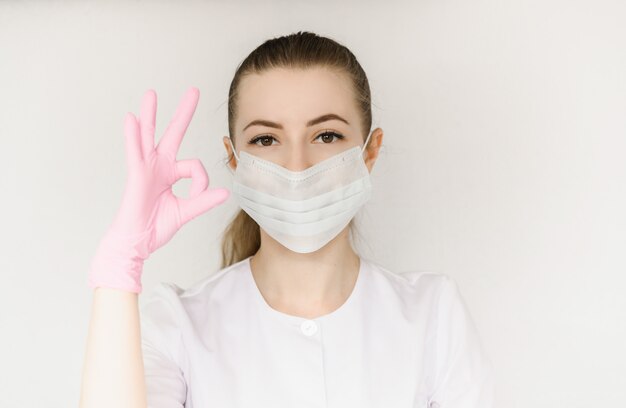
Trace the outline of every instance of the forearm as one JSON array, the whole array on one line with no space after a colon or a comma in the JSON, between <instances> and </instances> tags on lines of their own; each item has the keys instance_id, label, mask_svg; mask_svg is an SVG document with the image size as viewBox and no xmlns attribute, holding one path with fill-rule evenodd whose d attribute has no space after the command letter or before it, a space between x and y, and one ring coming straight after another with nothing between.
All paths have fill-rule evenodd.
<instances>
[{"instance_id":1,"label":"forearm","mask_svg":"<svg viewBox=\"0 0 626 408\"><path fill-rule=\"evenodd\" d=\"M138 304L138 294L114 289L99 287L94 290L92 308L83 369L80 400L80 408L145 408L147 404L142 351L141 346L141 334Z\"/></svg>"}]
</instances>

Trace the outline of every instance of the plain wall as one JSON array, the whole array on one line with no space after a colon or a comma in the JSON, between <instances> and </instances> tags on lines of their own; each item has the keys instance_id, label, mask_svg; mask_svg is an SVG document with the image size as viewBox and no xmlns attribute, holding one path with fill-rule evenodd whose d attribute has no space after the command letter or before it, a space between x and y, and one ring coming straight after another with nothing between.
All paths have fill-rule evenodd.
<instances>
[{"instance_id":1,"label":"plain wall","mask_svg":"<svg viewBox=\"0 0 626 408\"><path fill-rule=\"evenodd\" d=\"M432 270L448 274L457 281L496 369L498 407L626 407L626 136L626 3L619 1L512 0L442 1L392 2L273 1L269 2L77 2L0 2L0 268L4 282L0 302L0 407L70 407L78 403L92 292L86 285L87 270L99 242L120 204L125 177L123 119L127 111L138 115L142 93L151 88L157 92L157 139L161 136L188 86L200 88L200 101L177 158L201 158L213 186L231 187L231 175L224 166L228 87L238 64L264 40L304 29L328 36L351 48L368 74L373 97L374 127L384 128L384 147L373 171L373 197L357 217L363 238L359 244L361 254L394 271ZM162 280L186 287L219 269L221 232L237 209L232 199L185 225L168 244L150 256L143 271L144 294ZM174 192L185 197L190 183L186 180L175 185Z\"/></svg>"}]
</instances>

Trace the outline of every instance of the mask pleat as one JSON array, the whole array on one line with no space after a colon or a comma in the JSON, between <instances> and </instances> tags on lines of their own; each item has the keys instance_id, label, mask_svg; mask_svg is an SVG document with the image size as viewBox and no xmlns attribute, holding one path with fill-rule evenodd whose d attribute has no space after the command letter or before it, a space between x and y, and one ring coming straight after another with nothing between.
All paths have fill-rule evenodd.
<instances>
[{"instance_id":1,"label":"mask pleat","mask_svg":"<svg viewBox=\"0 0 626 408\"><path fill-rule=\"evenodd\" d=\"M309 235L319 234L330 230L336 224L344 221L348 222L356 213L361 205L365 203L370 197L370 192L363 192L357 200L353 201L348 209L323 218L316 217L315 221L295 223L291 221L282 221L278 219L272 218L248 208L247 209L248 214L260 225L279 231L285 234L301 237Z\"/></svg>"},{"instance_id":2,"label":"mask pleat","mask_svg":"<svg viewBox=\"0 0 626 408\"><path fill-rule=\"evenodd\" d=\"M354 202L358 202L362 197L365 192L364 190L353 191L353 194L344 197L345 199L331 203L323 207L316 207L310 210L296 211L289 211L282 206L270 206L255 202L242 196L239 197L240 203L242 207L246 207L268 218L298 224L310 223L321 220L354 207Z\"/></svg>"},{"instance_id":3,"label":"mask pleat","mask_svg":"<svg viewBox=\"0 0 626 408\"><path fill-rule=\"evenodd\" d=\"M292 200L281 198L277 196L261 192L245 186L239 183L234 183L233 190L240 198L248 199L249 202L253 201L261 206L292 213L299 213L319 210L331 205L339 200L347 200L364 190L365 184L371 183L368 177L364 177L347 185L326 193L304 200Z\"/></svg>"}]
</instances>

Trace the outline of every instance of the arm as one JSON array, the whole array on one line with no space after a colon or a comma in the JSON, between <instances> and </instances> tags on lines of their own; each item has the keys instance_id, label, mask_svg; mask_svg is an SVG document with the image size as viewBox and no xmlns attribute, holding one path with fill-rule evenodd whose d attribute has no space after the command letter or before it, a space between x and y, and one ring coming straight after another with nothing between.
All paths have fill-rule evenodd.
<instances>
[{"instance_id":1,"label":"arm","mask_svg":"<svg viewBox=\"0 0 626 408\"><path fill-rule=\"evenodd\" d=\"M138 294L109 288L100 287L94 290L90 323L87 341L79 408L143 408L147 407L142 352L138 305Z\"/></svg>"},{"instance_id":2,"label":"arm","mask_svg":"<svg viewBox=\"0 0 626 408\"><path fill-rule=\"evenodd\" d=\"M114 221L101 241L89 271L88 285L94 292L81 389L80 408L145 408L147 399L141 343L141 330L138 297L142 290L141 277L144 262L150 254L168 242L183 224L225 201L230 191L222 188L212 189L208 187L208 176L199 159L176 161L175 157L198 101L199 91L190 87L158 145L154 146L156 94L150 90L144 96L139 121L131 113L127 114L125 121L126 159L128 174L122 202ZM172 185L183 177L192 177L189 199L176 197L172 191Z\"/></svg>"},{"instance_id":3,"label":"arm","mask_svg":"<svg viewBox=\"0 0 626 408\"><path fill-rule=\"evenodd\" d=\"M445 276L440 294L438 311L439 321L437 332L437 347L436 358L438 367L436 371L434 391L430 398L431 407L446 408L493 408L495 394L494 377L494 369L483 345L473 319L456 283L452 278Z\"/></svg>"}]
</instances>

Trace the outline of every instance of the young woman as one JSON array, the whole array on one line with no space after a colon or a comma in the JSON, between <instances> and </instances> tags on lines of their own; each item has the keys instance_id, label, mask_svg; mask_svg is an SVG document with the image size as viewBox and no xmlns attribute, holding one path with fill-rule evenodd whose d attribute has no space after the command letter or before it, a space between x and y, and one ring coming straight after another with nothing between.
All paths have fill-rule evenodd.
<instances>
[{"instance_id":1,"label":"young woman","mask_svg":"<svg viewBox=\"0 0 626 408\"><path fill-rule=\"evenodd\" d=\"M224 234L221 270L186 289L168 283L159 284L139 314L138 306L143 260L168 241L183 224L227 200L231 192L223 188L209 188L207 172L198 160L176 160L177 151L200 96L196 88L189 89L160 142L154 147L156 96L153 91L146 92L138 119L128 113L125 123L128 177L120 211L100 244L89 273L89 286L95 290L81 393L81 407L209 408L214 407L418 407L423 408L492 407L493 371L469 313L453 279L444 274L424 272L395 273L357 254L352 247L353 217L371 196L370 176L384 136L380 127L370 132L372 117L368 79L353 53L335 41L306 31L266 41L252 52L238 68L230 87L228 108L229 136L223 139L228 158L226 164L234 174L232 194L241 208ZM189 200L174 196L170 187L181 177L193 177Z\"/></svg>"}]
</instances>

